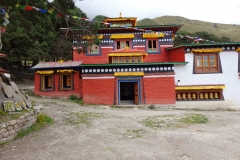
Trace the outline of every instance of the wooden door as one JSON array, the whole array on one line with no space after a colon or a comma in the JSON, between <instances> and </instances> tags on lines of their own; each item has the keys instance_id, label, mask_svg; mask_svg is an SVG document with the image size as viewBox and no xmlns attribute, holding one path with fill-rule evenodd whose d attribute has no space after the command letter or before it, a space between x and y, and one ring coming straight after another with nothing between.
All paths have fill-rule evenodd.
<instances>
[{"instance_id":1,"label":"wooden door","mask_svg":"<svg viewBox=\"0 0 240 160\"><path fill-rule=\"evenodd\" d=\"M134 102L135 104L139 104L138 91L138 82L135 82L134 85Z\"/></svg>"}]
</instances>

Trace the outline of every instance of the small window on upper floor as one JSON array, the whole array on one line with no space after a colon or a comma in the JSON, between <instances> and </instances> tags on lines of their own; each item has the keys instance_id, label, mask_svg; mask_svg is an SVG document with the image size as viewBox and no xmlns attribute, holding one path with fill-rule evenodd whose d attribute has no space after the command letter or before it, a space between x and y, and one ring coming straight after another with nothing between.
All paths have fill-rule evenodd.
<instances>
[{"instance_id":1,"label":"small window on upper floor","mask_svg":"<svg viewBox=\"0 0 240 160\"><path fill-rule=\"evenodd\" d=\"M130 47L130 41L125 41L127 40L123 41L125 40L121 41L116 41L117 45L117 49L124 49L126 47Z\"/></svg>"},{"instance_id":2,"label":"small window on upper floor","mask_svg":"<svg viewBox=\"0 0 240 160\"><path fill-rule=\"evenodd\" d=\"M147 41L147 52L150 53L154 53L159 52L158 41L157 40L149 39Z\"/></svg>"},{"instance_id":3,"label":"small window on upper floor","mask_svg":"<svg viewBox=\"0 0 240 160\"><path fill-rule=\"evenodd\" d=\"M88 48L88 54L99 54L100 52L100 47L99 46L95 44L91 44Z\"/></svg>"},{"instance_id":4,"label":"small window on upper floor","mask_svg":"<svg viewBox=\"0 0 240 160\"><path fill-rule=\"evenodd\" d=\"M99 52L99 46L95 44L93 44L89 47L91 47L90 50L91 48L90 53L93 54L98 54Z\"/></svg>"},{"instance_id":5,"label":"small window on upper floor","mask_svg":"<svg viewBox=\"0 0 240 160\"><path fill-rule=\"evenodd\" d=\"M195 69L194 68L195 73L219 73L221 72L220 65L220 61L219 54L217 53L195 53L194 55L195 67L194 65Z\"/></svg>"}]
</instances>

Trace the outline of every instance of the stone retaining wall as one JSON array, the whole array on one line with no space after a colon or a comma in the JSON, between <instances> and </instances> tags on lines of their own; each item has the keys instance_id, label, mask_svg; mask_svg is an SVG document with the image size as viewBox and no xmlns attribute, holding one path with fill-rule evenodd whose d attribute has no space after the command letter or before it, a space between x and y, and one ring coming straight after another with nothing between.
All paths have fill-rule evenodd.
<instances>
[{"instance_id":1,"label":"stone retaining wall","mask_svg":"<svg viewBox=\"0 0 240 160\"><path fill-rule=\"evenodd\" d=\"M4 143L5 142L13 140L17 134L20 130L26 129L33 125L35 122L36 124L37 116L39 112L33 111L29 111L31 112L25 113L22 117L21 115L18 119L9 121L10 122L2 123L0 125L0 144Z\"/></svg>"}]
</instances>

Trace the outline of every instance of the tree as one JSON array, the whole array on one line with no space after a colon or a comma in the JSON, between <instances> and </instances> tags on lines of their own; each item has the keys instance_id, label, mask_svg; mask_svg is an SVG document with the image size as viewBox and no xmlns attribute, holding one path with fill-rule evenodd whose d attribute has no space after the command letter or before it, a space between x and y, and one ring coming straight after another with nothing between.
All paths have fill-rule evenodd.
<instances>
[{"instance_id":1,"label":"tree","mask_svg":"<svg viewBox=\"0 0 240 160\"><path fill-rule=\"evenodd\" d=\"M4 46L2 50L7 56L6 59L9 64L14 63L19 64L19 70L21 65L22 61L33 61L35 65L41 60L46 58L51 59L49 53L51 49L51 44L54 43L54 39L57 34L53 26L51 19L49 15L39 13L36 10L26 11L21 10L15 7L14 6L10 12L9 11L10 16L9 20L10 22L7 28L7 32L2 35L2 41L4 42ZM27 5L35 6L41 8L45 8L47 7L44 1L34 0L29 1L25 1ZM5 67L11 69L11 65L10 67Z\"/></svg>"},{"instance_id":2,"label":"tree","mask_svg":"<svg viewBox=\"0 0 240 160\"><path fill-rule=\"evenodd\" d=\"M4 46L2 52L7 55L5 63L6 67L4 68L10 68L6 66L11 63L16 63L21 64L22 61L33 61L33 66L40 61L53 61L58 60L61 58L67 60L71 59L72 47L72 35L76 34L72 30L72 28L78 28L81 33L82 37L87 36L95 37L93 43L99 43L97 36L97 31L99 27L99 24L72 18L72 15L76 16L80 18L87 18L86 14L80 9L75 6L73 0L54 0L52 3L47 0L0 0L0 4L4 4L5 8L10 8L11 5L13 7L9 12L10 17L9 19L10 23L7 27L7 32L2 35L2 41L4 42ZM27 11L22 10L15 7L16 3L18 3L44 9L54 8L54 12L52 14L46 13L43 14L35 10ZM66 28L66 30L60 30L60 28ZM60 18L56 15L60 15L63 17Z\"/></svg>"},{"instance_id":3,"label":"tree","mask_svg":"<svg viewBox=\"0 0 240 160\"><path fill-rule=\"evenodd\" d=\"M177 34L178 36L174 38L174 44L175 46L183 44L189 44L194 42L194 39L187 38L189 37L187 36L194 37L194 34L192 33L190 33L186 31L178 31Z\"/></svg>"},{"instance_id":4,"label":"tree","mask_svg":"<svg viewBox=\"0 0 240 160\"><path fill-rule=\"evenodd\" d=\"M100 22L104 22L106 18L109 18L106 16L102 15L98 15L96 16L95 16L93 20ZM105 27L105 25L104 24L100 24L100 27Z\"/></svg>"}]
</instances>

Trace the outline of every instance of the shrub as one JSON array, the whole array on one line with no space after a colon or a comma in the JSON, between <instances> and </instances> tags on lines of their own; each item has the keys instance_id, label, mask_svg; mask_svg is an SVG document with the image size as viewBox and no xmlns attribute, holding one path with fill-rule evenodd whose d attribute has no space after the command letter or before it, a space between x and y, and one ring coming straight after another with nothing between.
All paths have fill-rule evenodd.
<instances>
[{"instance_id":1,"label":"shrub","mask_svg":"<svg viewBox=\"0 0 240 160\"><path fill-rule=\"evenodd\" d=\"M78 97L74 95L70 95L69 100L76 100L77 98Z\"/></svg>"},{"instance_id":2,"label":"shrub","mask_svg":"<svg viewBox=\"0 0 240 160\"><path fill-rule=\"evenodd\" d=\"M151 105L147 107L149 108L147 109L156 109L155 105Z\"/></svg>"}]
</instances>

